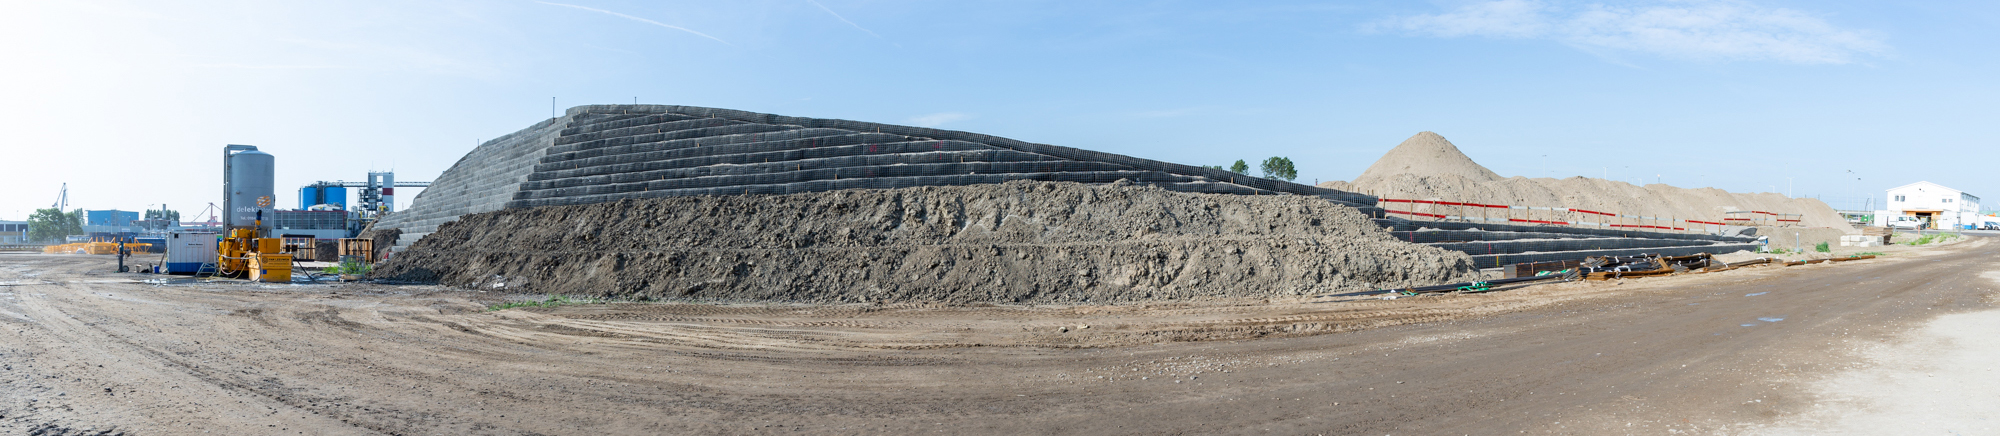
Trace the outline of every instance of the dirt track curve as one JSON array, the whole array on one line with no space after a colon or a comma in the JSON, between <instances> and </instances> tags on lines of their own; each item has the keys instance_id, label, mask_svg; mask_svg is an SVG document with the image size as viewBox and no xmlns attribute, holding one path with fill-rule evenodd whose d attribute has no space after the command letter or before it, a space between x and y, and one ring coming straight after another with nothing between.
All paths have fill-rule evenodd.
<instances>
[{"instance_id":1,"label":"dirt track curve","mask_svg":"<svg viewBox=\"0 0 2000 436\"><path fill-rule=\"evenodd\" d=\"M915 433L1048 434L1590 434L1739 433L1806 409L1814 401L1800 385L1862 362L1853 351L1942 313L1990 308L1994 247L1982 239L1945 248L1903 251L1875 260L1628 281L1561 284L1485 294L1398 299L1263 301L1142 306L713 305L637 303L484 311L507 296L424 286L343 285L144 284L148 276L110 273L110 258L0 254L0 434L846 434Z\"/></svg>"}]
</instances>

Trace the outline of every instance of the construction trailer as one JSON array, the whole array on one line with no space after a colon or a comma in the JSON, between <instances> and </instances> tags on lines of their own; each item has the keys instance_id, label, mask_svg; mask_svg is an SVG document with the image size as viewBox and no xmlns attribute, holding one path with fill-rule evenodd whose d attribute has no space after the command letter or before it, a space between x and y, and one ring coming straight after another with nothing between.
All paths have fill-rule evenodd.
<instances>
[{"instance_id":1,"label":"construction trailer","mask_svg":"<svg viewBox=\"0 0 2000 436\"><path fill-rule=\"evenodd\" d=\"M198 272L202 265L216 260L218 239L216 233L206 232L187 231L170 233L166 239L166 250L165 261L162 266L162 273L192 275Z\"/></svg>"}]
</instances>

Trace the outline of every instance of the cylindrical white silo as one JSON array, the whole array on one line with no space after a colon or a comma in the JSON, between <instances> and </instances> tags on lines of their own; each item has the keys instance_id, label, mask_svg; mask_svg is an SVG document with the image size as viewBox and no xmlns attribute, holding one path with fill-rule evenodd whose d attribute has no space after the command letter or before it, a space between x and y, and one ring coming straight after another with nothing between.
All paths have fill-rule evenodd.
<instances>
[{"instance_id":1,"label":"cylindrical white silo","mask_svg":"<svg viewBox=\"0 0 2000 436\"><path fill-rule=\"evenodd\" d=\"M276 203L274 195L274 156L253 149L230 154L227 158L225 185L228 191L228 211L225 225L229 227L255 227L260 217L266 224L273 222Z\"/></svg>"}]
</instances>

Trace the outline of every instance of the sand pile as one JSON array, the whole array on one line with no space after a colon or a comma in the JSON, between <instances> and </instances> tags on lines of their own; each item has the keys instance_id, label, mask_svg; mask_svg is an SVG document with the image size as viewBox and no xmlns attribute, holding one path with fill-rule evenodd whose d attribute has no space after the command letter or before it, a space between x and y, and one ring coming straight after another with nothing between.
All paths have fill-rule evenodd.
<instances>
[{"instance_id":1,"label":"sand pile","mask_svg":"<svg viewBox=\"0 0 2000 436\"><path fill-rule=\"evenodd\" d=\"M1373 185L1386 182L1388 178L1401 174L1412 174L1434 176L1451 175L1477 182L1486 182L1504 180L1501 176L1475 162L1442 136L1430 131L1423 131L1407 139L1375 162L1352 183L1359 185Z\"/></svg>"},{"instance_id":2,"label":"sand pile","mask_svg":"<svg viewBox=\"0 0 2000 436\"><path fill-rule=\"evenodd\" d=\"M1251 196L1184 193L1122 183L1106 185L1016 181L1001 184L771 195L679 197L583 205L509 209L465 216L440 228L378 268L374 276L487 289L651 299L738 300L813 302L1116 302L1163 299L1272 297L1451 282L1474 278L1469 259L1460 253L1400 242L1352 208L1309 196Z\"/></svg>"},{"instance_id":3,"label":"sand pile","mask_svg":"<svg viewBox=\"0 0 2000 436\"><path fill-rule=\"evenodd\" d=\"M1582 177L1560 179L1515 177L1503 178L1471 160L1449 141L1432 132L1421 132L1394 148L1353 182L1324 182L1320 187L1363 193L1386 198L1455 201L1520 206L1563 207L1632 215L1720 222L1728 211L1756 211L1802 214L1802 227L1823 227L1858 233L1831 208L1817 199L1789 198L1773 193L1733 193L1713 188L1688 189L1661 184L1638 186L1622 182ZM1419 205L1417 211L1457 214L1457 209L1433 211ZM1595 223L1594 216L1582 219ZM1392 209L1406 210L1400 205Z\"/></svg>"}]
</instances>

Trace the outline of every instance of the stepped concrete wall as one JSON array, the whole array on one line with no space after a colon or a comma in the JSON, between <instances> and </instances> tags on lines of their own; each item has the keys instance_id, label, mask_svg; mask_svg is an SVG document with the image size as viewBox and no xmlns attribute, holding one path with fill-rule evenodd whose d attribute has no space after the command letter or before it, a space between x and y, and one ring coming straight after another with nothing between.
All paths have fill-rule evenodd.
<instances>
[{"instance_id":1,"label":"stepped concrete wall","mask_svg":"<svg viewBox=\"0 0 2000 436\"><path fill-rule=\"evenodd\" d=\"M405 209L382 219L375 228L402 230L397 246L404 248L460 216L509 208L591 204L629 199L742 194L786 194L840 190L992 184L1016 180L1110 183L1122 180L1182 192L1257 195L1309 195L1365 210L1373 208L1374 197L1211 169L964 132L843 120L790 117L724 109L662 105L590 105L571 108L566 114L480 145L441 175Z\"/></svg>"},{"instance_id":2,"label":"stepped concrete wall","mask_svg":"<svg viewBox=\"0 0 2000 436\"><path fill-rule=\"evenodd\" d=\"M559 118L551 118L516 132L487 141L474 149L445 171L427 188L413 199L409 207L388 215L374 225L378 229L402 229L402 236L398 239L397 248L405 247L435 230L441 225L467 214L499 210L518 192L519 187L552 144L562 128L584 114L572 114Z\"/></svg>"}]
</instances>

